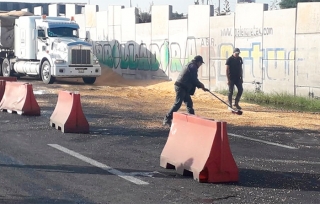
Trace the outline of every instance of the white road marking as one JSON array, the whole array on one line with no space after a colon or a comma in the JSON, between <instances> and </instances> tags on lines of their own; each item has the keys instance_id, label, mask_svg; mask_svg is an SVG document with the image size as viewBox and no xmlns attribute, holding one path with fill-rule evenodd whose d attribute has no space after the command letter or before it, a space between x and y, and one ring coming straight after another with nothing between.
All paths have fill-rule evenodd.
<instances>
[{"instance_id":1,"label":"white road marking","mask_svg":"<svg viewBox=\"0 0 320 204\"><path fill-rule=\"evenodd\" d=\"M262 161L275 163L279 163L294 164L303 164L316 165L320 165L320 162L308 161L298 160L294 161L296 160L283 160L275 159L277 160L271 159L251 159L245 158L246 160L257 161Z\"/></svg>"},{"instance_id":2,"label":"white road marking","mask_svg":"<svg viewBox=\"0 0 320 204\"><path fill-rule=\"evenodd\" d=\"M42 95L46 93L44 90L35 90L33 91L34 95Z\"/></svg>"},{"instance_id":3,"label":"white road marking","mask_svg":"<svg viewBox=\"0 0 320 204\"><path fill-rule=\"evenodd\" d=\"M124 173L120 171L106 165L102 163L96 161L92 159L82 155L78 153L61 146L57 144L47 144L50 146L61 151L79 159L85 162L104 170L109 172L110 173L118 176L126 180L138 185L147 185L150 184L134 177L127 173Z\"/></svg>"},{"instance_id":4,"label":"white road marking","mask_svg":"<svg viewBox=\"0 0 320 204\"><path fill-rule=\"evenodd\" d=\"M155 171L153 172L130 172L129 175L134 176L141 176L148 177L152 178L154 175L155 174L161 174L159 172Z\"/></svg>"},{"instance_id":5,"label":"white road marking","mask_svg":"<svg viewBox=\"0 0 320 204\"><path fill-rule=\"evenodd\" d=\"M227 134L234 137L236 137L249 140L263 143L276 146L285 148L290 149L300 149L298 148L286 145L284 145L277 143L270 142L258 139L256 139L244 136L234 134L230 133Z\"/></svg>"}]
</instances>

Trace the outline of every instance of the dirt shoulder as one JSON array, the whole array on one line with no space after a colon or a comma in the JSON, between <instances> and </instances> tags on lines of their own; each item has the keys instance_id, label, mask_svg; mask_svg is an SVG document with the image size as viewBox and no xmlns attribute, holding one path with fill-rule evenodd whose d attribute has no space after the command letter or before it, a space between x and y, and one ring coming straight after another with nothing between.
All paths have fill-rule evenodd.
<instances>
[{"instance_id":1,"label":"dirt shoulder","mask_svg":"<svg viewBox=\"0 0 320 204\"><path fill-rule=\"evenodd\" d=\"M141 113L163 117L171 107L175 98L173 82L157 80L126 80L108 68L104 68L103 75L98 78L94 86L77 86L73 88L80 92L81 96L87 96L82 98L82 102L87 103L91 103L96 105L110 107L121 110L134 110ZM225 121L229 124L236 126L265 127L281 127L299 129L320 130L320 115L311 113L283 111L257 105L242 102L241 105L243 109L243 115L239 116L231 113L227 110L227 106L211 95L198 89L193 97L195 111L197 116L221 121ZM161 121L145 121L145 126L156 127L161 126ZM186 112L184 103L179 111ZM81 79L75 79L74 84L81 83ZM226 101L226 96L216 94L221 98Z\"/></svg>"}]
</instances>

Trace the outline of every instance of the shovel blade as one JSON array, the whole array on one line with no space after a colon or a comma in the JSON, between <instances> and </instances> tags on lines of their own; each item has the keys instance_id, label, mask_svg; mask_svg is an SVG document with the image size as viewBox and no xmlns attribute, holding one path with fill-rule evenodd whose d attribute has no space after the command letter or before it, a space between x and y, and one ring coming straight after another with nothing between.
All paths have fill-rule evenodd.
<instances>
[{"instance_id":1,"label":"shovel blade","mask_svg":"<svg viewBox=\"0 0 320 204\"><path fill-rule=\"evenodd\" d=\"M242 115L244 113L240 110L232 110L231 112L234 114L238 115Z\"/></svg>"}]
</instances>

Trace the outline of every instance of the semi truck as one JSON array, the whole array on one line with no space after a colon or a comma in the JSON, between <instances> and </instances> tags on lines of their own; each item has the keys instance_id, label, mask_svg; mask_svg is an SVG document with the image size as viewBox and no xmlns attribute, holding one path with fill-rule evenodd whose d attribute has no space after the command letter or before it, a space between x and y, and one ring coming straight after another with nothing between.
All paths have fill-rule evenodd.
<instances>
[{"instance_id":1,"label":"semi truck","mask_svg":"<svg viewBox=\"0 0 320 204\"><path fill-rule=\"evenodd\" d=\"M39 16L29 15L13 16L8 15L4 16L0 16L0 64L1 66L0 73L3 77L16 76L30 76L40 78L45 84L50 84L54 83L56 78L82 78L84 83L91 84L95 82L97 77L101 75L101 68L97 59L93 52L92 45L85 40L79 38L79 26L73 17L69 18L63 17L51 17L44 15Z\"/></svg>"}]
</instances>

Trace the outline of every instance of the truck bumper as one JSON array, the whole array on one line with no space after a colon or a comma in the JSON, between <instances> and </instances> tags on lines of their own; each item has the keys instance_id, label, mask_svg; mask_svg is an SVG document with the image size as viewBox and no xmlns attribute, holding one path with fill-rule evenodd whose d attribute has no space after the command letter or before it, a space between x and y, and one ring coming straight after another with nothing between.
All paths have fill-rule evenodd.
<instances>
[{"instance_id":1,"label":"truck bumper","mask_svg":"<svg viewBox=\"0 0 320 204\"><path fill-rule=\"evenodd\" d=\"M64 66L57 66L53 67L54 73L53 71L52 76L59 78L60 77L72 78L83 77L96 77L101 76L101 68L99 65L95 65L92 67L80 67L72 66L74 67Z\"/></svg>"}]
</instances>

